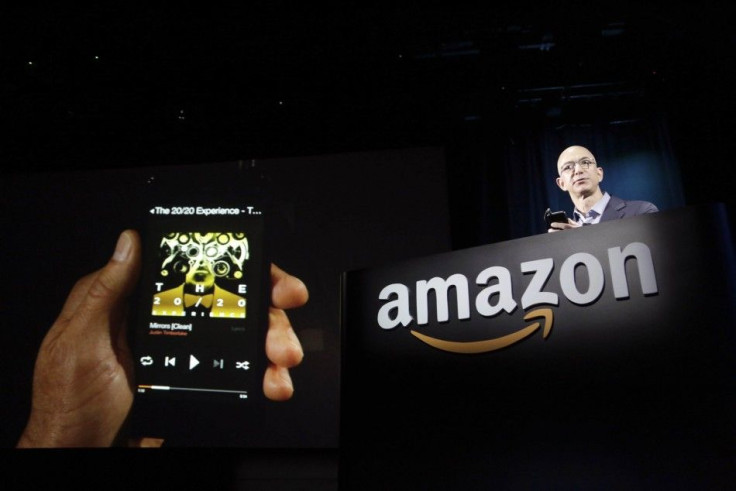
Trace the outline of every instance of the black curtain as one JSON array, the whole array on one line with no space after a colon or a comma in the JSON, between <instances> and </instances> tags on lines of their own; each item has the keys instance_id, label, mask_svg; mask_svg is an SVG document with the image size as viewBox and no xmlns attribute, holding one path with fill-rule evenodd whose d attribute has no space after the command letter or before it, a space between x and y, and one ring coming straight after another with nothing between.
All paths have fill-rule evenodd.
<instances>
[{"instance_id":1,"label":"black curtain","mask_svg":"<svg viewBox=\"0 0 736 491\"><path fill-rule=\"evenodd\" d=\"M556 164L560 152L569 145L580 144L590 149L604 173L601 189L624 199L641 199L653 202L662 210L684 206L684 199L679 167L671 146L666 116L661 113L627 119L602 119L590 122L576 122L557 124L552 119L539 126L521 129L508 145L504 163L507 179L509 239L547 232L541 217L547 206L555 210L565 210L571 215L573 206L568 195L557 187L555 180L558 176Z\"/></svg>"},{"instance_id":2,"label":"black curtain","mask_svg":"<svg viewBox=\"0 0 736 491\"><path fill-rule=\"evenodd\" d=\"M571 216L573 206L568 195L555 184L557 158L565 147L576 144L589 148L604 171L602 190L624 199L639 199L653 202L661 211L686 205L680 169L672 144L667 116L663 110L629 117L607 116L585 116L551 117L546 113L536 110L528 112L519 111L513 121L506 119L482 127L466 125L463 133L448 150L448 162L453 223L453 245L455 249L546 233L543 216L545 209L564 210ZM584 114L602 114L594 109Z\"/></svg>"}]
</instances>

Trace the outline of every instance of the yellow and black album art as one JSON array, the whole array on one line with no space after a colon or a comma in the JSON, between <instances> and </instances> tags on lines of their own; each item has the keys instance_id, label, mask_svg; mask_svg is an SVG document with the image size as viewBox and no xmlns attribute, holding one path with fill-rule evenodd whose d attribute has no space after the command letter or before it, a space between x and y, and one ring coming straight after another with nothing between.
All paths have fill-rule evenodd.
<instances>
[{"instance_id":1,"label":"yellow and black album art","mask_svg":"<svg viewBox=\"0 0 736 491\"><path fill-rule=\"evenodd\" d=\"M155 281L155 292L153 296L152 316L183 316L221 318L246 318L246 285L244 279L244 264L249 258L248 241L244 233L231 233L209 232L207 233L169 233L162 238L159 247L161 261L159 273L160 280Z\"/></svg>"}]
</instances>

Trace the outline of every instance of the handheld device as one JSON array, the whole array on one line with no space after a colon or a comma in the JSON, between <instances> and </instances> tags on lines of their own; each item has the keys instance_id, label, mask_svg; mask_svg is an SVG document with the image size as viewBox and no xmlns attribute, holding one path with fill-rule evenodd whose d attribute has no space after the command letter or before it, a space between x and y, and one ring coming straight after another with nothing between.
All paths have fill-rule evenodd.
<instances>
[{"instance_id":1,"label":"handheld device","mask_svg":"<svg viewBox=\"0 0 736 491\"><path fill-rule=\"evenodd\" d=\"M547 226L547 228L551 228L551 223L556 222L567 223L567 217L565 211L558 211L552 212L550 208L547 208L544 214L544 220Z\"/></svg>"},{"instance_id":2,"label":"handheld device","mask_svg":"<svg viewBox=\"0 0 736 491\"><path fill-rule=\"evenodd\" d=\"M203 444L226 445L237 436L243 419L255 420L263 404L262 381L267 363L265 349L270 288L266 225L268 210L262 194L251 191L259 188L233 185L241 180L219 176L215 183L194 178L195 186L166 184L151 190L144 201L145 224L141 227L143 259L134 320L130 325L135 375L134 432L138 436L158 437L193 445Z\"/></svg>"}]
</instances>

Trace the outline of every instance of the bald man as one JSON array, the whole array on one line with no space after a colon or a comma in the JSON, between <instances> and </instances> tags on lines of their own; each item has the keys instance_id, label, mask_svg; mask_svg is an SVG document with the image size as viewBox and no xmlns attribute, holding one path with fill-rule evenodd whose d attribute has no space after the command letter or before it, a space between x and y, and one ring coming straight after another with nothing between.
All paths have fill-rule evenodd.
<instances>
[{"instance_id":1,"label":"bald man","mask_svg":"<svg viewBox=\"0 0 736 491\"><path fill-rule=\"evenodd\" d=\"M559 176L555 181L561 190L567 192L570 196L574 206L573 218L568 218L568 223L552 223L547 232L555 232L572 228L649 213L657 212L658 208L652 203L645 201L626 201L601 190L600 183L603 179L603 168L598 165L592 153L586 147L575 145L567 148L560 154L557 164L557 168Z\"/></svg>"}]
</instances>

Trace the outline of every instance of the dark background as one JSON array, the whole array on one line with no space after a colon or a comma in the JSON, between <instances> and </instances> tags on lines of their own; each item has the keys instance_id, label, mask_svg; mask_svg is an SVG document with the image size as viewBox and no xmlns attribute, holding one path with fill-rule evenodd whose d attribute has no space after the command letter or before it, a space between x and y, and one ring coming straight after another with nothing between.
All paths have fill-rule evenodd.
<instances>
[{"instance_id":1,"label":"dark background","mask_svg":"<svg viewBox=\"0 0 736 491\"><path fill-rule=\"evenodd\" d=\"M504 4L423 2L420 6L386 5L320 7L272 2L241 7L88 6L0 7L0 156L6 184L30 183L30 191L6 193L6 198L53 191L65 199L65 175L76 184L92 170L91 184L98 185L101 174L115 179L147 168L256 160L285 162L278 172L299 167L292 183L305 183L303 193L288 203L287 217L299 218L300 202L315 202L317 209L336 211L340 203L327 197L320 182L349 196L358 188L381 197L385 188L366 189L363 177L373 171L401 182L391 197L412 186L412 170L424 160L410 149L442 149L444 172L434 188L423 175L421 188L436 193L449 218L449 238L442 227L437 242L420 249L405 236L401 248L379 236L397 230L395 221L375 221L364 229L375 234L376 254L342 257L330 265L360 266L405 254L407 250L457 249L539 233L542 210L556 204L570 211L569 200L553 188L548 172L563 147L577 142L589 146L607 171L605 184L624 198L651 199L663 209L716 201L726 203L732 225L735 214L730 160L734 150L734 36L725 2L653 5L638 2L519 2ZM89 212L101 229L98 239L84 243L90 257L105 257L125 215L125 187L118 182L110 208ZM289 232L315 233L321 216L300 217ZM634 155L645 155L626 181L611 181ZM6 200L2 219L11 230L17 217ZM27 352L41 339L35 335L20 341ZM292 263L298 268L316 260L305 253ZM422 200L418 197L404 212L422 213ZM72 234L82 241L89 234L83 223ZM67 189L79 200L96 192ZM429 175L435 176L435 154L430 155ZM70 267L86 272L80 256ZM53 293L60 298L69 287L60 284ZM347 219L338 225L348 231L356 226ZM229 468L240 465L240 455L233 456ZM6 249L5 262L19 261ZM33 190L34 179L47 186ZM38 257L28 249L20 257ZM352 158L354 153L379 157ZM346 161L342 174L333 170ZM401 171L392 177L391 164Z\"/></svg>"},{"instance_id":2,"label":"dark background","mask_svg":"<svg viewBox=\"0 0 736 491\"><path fill-rule=\"evenodd\" d=\"M711 201L734 203L725 180L734 148L734 36L724 2L653 3L635 2L520 2L504 4L423 2L421 6L381 5L321 7L270 2L239 7L19 7L3 7L0 13L0 123L2 138L0 157L6 172L218 162L242 159L299 156L393 148L440 146L446 149L454 247L462 247L501 240L538 231L513 225L530 219L511 208L532 206L535 218L560 193L553 190L538 203L514 201L520 182L552 184L547 177L513 172L541 159L548 169L564 146L577 142L588 144L604 166L619 157L603 139L610 130L646 120L647 124L612 142L618 152L650 150L663 158L679 189L659 204L662 208ZM558 135L550 142L542 136L545 131ZM659 173L647 181L664 180Z\"/></svg>"}]
</instances>

